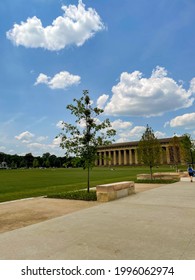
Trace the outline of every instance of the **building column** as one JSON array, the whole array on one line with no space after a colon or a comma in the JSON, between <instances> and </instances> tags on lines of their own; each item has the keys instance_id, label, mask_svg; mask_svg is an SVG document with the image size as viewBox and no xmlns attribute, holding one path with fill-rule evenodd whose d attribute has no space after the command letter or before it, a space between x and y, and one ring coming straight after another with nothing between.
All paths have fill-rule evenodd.
<instances>
[{"instance_id":1,"label":"building column","mask_svg":"<svg viewBox=\"0 0 195 280\"><path fill-rule=\"evenodd\" d=\"M137 149L135 149L135 164L138 164L138 158Z\"/></svg>"},{"instance_id":2,"label":"building column","mask_svg":"<svg viewBox=\"0 0 195 280\"><path fill-rule=\"evenodd\" d=\"M121 164L121 157L122 159L121 154L121 150L118 150L119 163L119 167Z\"/></svg>"},{"instance_id":3,"label":"building column","mask_svg":"<svg viewBox=\"0 0 195 280\"><path fill-rule=\"evenodd\" d=\"M112 163L111 151L108 151L108 158L109 156L108 162L109 166L113 164Z\"/></svg>"},{"instance_id":4,"label":"building column","mask_svg":"<svg viewBox=\"0 0 195 280\"><path fill-rule=\"evenodd\" d=\"M99 166L102 166L102 153L100 152L98 153L99 161Z\"/></svg>"},{"instance_id":5,"label":"building column","mask_svg":"<svg viewBox=\"0 0 195 280\"><path fill-rule=\"evenodd\" d=\"M171 160L170 159L169 146L166 146L166 158L167 164L170 164Z\"/></svg>"},{"instance_id":6,"label":"building column","mask_svg":"<svg viewBox=\"0 0 195 280\"><path fill-rule=\"evenodd\" d=\"M132 157L132 151L133 150L129 149L129 164L132 165L133 164Z\"/></svg>"},{"instance_id":7,"label":"building column","mask_svg":"<svg viewBox=\"0 0 195 280\"><path fill-rule=\"evenodd\" d=\"M124 150L124 165L127 165L127 152L128 151Z\"/></svg>"},{"instance_id":8,"label":"building column","mask_svg":"<svg viewBox=\"0 0 195 280\"><path fill-rule=\"evenodd\" d=\"M104 164L102 165L106 166L107 164L106 151L104 151L104 155L103 158L104 156L103 160Z\"/></svg>"},{"instance_id":9,"label":"building column","mask_svg":"<svg viewBox=\"0 0 195 280\"><path fill-rule=\"evenodd\" d=\"M113 153L113 165L116 165L116 150L114 150Z\"/></svg>"}]
</instances>

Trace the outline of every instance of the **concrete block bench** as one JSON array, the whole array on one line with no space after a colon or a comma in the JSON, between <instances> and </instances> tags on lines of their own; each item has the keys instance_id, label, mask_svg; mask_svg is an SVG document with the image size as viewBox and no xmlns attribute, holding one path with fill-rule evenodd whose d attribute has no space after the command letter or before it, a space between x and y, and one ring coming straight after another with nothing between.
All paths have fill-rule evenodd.
<instances>
[{"instance_id":1,"label":"concrete block bench","mask_svg":"<svg viewBox=\"0 0 195 280\"><path fill-rule=\"evenodd\" d=\"M180 173L174 172L161 172L157 173L153 173L153 179L157 179L166 180L178 179L179 181L180 177ZM138 174L137 176L137 180L147 180L151 179L151 175L149 174Z\"/></svg>"},{"instance_id":2,"label":"concrete block bench","mask_svg":"<svg viewBox=\"0 0 195 280\"><path fill-rule=\"evenodd\" d=\"M97 201L102 202L106 202L118 199L135 193L134 181L126 181L124 182L111 183L109 184L97 185L96 187Z\"/></svg>"}]
</instances>

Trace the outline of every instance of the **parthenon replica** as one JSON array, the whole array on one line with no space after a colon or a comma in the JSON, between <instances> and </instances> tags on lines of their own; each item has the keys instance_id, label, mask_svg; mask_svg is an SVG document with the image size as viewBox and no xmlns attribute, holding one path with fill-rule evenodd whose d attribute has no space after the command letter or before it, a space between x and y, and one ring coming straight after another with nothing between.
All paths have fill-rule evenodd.
<instances>
[{"instance_id":1,"label":"parthenon replica","mask_svg":"<svg viewBox=\"0 0 195 280\"><path fill-rule=\"evenodd\" d=\"M96 161L96 166L126 166L137 165L139 164L138 159L137 150L139 141L132 141L134 142L115 143L110 145L104 146L99 147L98 150L97 154L98 158ZM172 138L165 138L161 139L158 139L161 146L161 153L160 164L168 164L170 165L175 163L175 158L177 155L177 163L182 164L184 164L184 161L182 157L182 154L179 147L175 147L177 148L177 153L175 154L173 150L173 145L172 147L171 142Z\"/></svg>"}]
</instances>

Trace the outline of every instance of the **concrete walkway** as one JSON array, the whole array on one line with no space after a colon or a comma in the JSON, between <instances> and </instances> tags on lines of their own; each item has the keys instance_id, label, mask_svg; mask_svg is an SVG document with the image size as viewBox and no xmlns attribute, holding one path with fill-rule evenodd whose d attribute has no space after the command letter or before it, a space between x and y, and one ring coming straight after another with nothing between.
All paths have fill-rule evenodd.
<instances>
[{"instance_id":1,"label":"concrete walkway","mask_svg":"<svg viewBox=\"0 0 195 280\"><path fill-rule=\"evenodd\" d=\"M5 260L18 259L22 260L45 259L61 260L63 259L72 260L99 259L103 260L110 259L130 259L134 260L141 259L188 260L190 259L195 260L195 183L185 182L179 182L174 184L164 186L111 202L102 204L70 214L44 222L8 232L0 234L0 259Z\"/></svg>"}]
</instances>

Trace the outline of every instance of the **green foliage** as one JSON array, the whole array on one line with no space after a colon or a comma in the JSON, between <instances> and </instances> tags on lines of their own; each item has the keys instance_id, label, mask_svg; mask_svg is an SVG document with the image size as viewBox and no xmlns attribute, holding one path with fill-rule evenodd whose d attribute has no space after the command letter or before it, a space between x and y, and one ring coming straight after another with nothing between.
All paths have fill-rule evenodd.
<instances>
[{"instance_id":1,"label":"green foliage","mask_svg":"<svg viewBox=\"0 0 195 280\"><path fill-rule=\"evenodd\" d=\"M87 192L86 190L82 190L78 191L73 191L61 193L49 195L46 197L51 198L67 199L78 200L91 201L95 201L97 200L96 191Z\"/></svg>"},{"instance_id":2,"label":"green foliage","mask_svg":"<svg viewBox=\"0 0 195 280\"><path fill-rule=\"evenodd\" d=\"M44 153L41 158L41 156L34 157L31 153L29 153L23 156L6 154L1 152L0 153L0 163L5 162L7 163L8 168L24 168L51 167L62 167L64 163L68 166L72 166L71 163L70 158L62 157L58 157L54 155L50 155L50 153Z\"/></svg>"},{"instance_id":3,"label":"green foliage","mask_svg":"<svg viewBox=\"0 0 195 280\"><path fill-rule=\"evenodd\" d=\"M63 133L59 134L62 140L60 146L64 149L68 158L71 154L80 159L80 161L84 169L88 168L88 192L89 190L89 169L93 167L97 156L97 149L99 145L103 145L110 144L116 132L111 127L109 119L107 119L101 122L98 119L99 115L103 113L103 110L97 107L93 107L87 90L83 90L83 96L79 99L73 99L74 103L67 106L67 109L71 111L71 114L75 116L75 125L63 122Z\"/></svg>"},{"instance_id":4,"label":"green foliage","mask_svg":"<svg viewBox=\"0 0 195 280\"><path fill-rule=\"evenodd\" d=\"M138 156L139 162L144 164L145 165L150 167L151 178L152 180L152 170L153 166L158 165L160 162L160 152L161 148L160 144L158 140L155 136L153 131L152 128L147 125L146 130L142 136L141 140L139 141L138 148Z\"/></svg>"},{"instance_id":5,"label":"green foliage","mask_svg":"<svg viewBox=\"0 0 195 280\"><path fill-rule=\"evenodd\" d=\"M190 162L193 166L194 162L195 154L195 145L190 135L189 134L185 134L182 136L181 145L183 157L185 161L185 162L189 164Z\"/></svg>"},{"instance_id":6,"label":"green foliage","mask_svg":"<svg viewBox=\"0 0 195 280\"><path fill-rule=\"evenodd\" d=\"M174 179L170 180L156 179L151 179L153 180L149 179L151 180L145 179L141 179L143 180L137 180L133 181L136 183L151 184L171 184L179 181L179 178L178 180Z\"/></svg>"},{"instance_id":7,"label":"green foliage","mask_svg":"<svg viewBox=\"0 0 195 280\"><path fill-rule=\"evenodd\" d=\"M36 158L34 158L33 163L33 168L38 168L40 166L39 163L38 159Z\"/></svg>"},{"instance_id":8,"label":"green foliage","mask_svg":"<svg viewBox=\"0 0 195 280\"><path fill-rule=\"evenodd\" d=\"M175 165L176 167L176 171L178 171L178 166L181 161L180 157L181 143L181 139L175 135L174 135L170 142L170 151L169 149L170 155L170 159L171 163Z\"/></svg>"}]
</instances>

